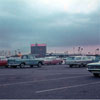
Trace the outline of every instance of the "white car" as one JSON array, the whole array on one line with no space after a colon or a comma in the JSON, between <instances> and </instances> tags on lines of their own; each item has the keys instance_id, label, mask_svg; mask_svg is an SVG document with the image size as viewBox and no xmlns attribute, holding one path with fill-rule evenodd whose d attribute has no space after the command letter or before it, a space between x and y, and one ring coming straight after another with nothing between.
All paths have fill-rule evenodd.
<instances>
[{"instance_id":1,"label":"white car","mask_svg":"<svg viewBox=\"0 0 100 100\"><path fill-rule=\"evenodd\" d=\"M93 63L88 64L87 66L88 66L87 70L92 73L94 73L92 74L96 77L100 76L100 60L99 62Z\"/></svg>"},{"instance_id":2,"label":"white car","mask_svg":"<svg viewBox=\"0 0 100 100\"><path fill-rule=\"evenodd\" d=\"M95 57L93 56L70 56L72 57L67 57L66 61L65 62L66 65L69 65L69 67L78 66L79 67L83 67L84 65L84 67L89 63L91 63L95 61Z\"/></svg>"}]
</instances>

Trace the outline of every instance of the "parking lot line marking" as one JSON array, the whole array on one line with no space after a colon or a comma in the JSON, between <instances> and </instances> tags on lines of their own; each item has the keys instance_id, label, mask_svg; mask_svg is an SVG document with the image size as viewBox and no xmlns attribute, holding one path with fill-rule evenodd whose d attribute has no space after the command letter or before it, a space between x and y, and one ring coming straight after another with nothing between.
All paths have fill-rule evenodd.
<instances>
[{"instance_id":1,"label":"parking lot line marking","mask_svg":"<svg viewBox=\"0 0 100 100\"><path fill-rule=\"evenodd\" d=\"M60 90L72 88L80 87L90 85L99 84L100 82L99 80L99 82L95 82L84 84L77 85L65 87L56 88L44 90L34 92L36 93L36 94L48 92Z\"/></svg>"},{"instance_id":2,"label":"parking lot line marking","mask_svg":"<svg viewBox=\"0 0 100 100\"><path fill-rule=\"evenodd\" d=\"M49 76L58 75L69 75L71 74L69 73L55 73L53 74L48 74ZM89 75L87 74L75 73L73 73L70 75ZM0 76L4 76L9 75L7 76L13 75L17 75L15 74L0 74Z\"/></svg>"},{"instance_id":3,"label":"parking lot line marking","mask_svg":"<svg viewBox=\"0 0 100 100\"><path fill-rule=\"evenodd\" d=\"M69 77L59 78L53 79L41 80L37 81L39 80L33 81L22 82L12 83L4 84L0 84L0 88L2 86L4 86L17 85L24 84L34 83L39 82L43 82L56 80L69 79L74 78L78 78L86 76L90 76L88 75L83 75L85 76L81 76Z\"/></svg>"},{"instance_id":4,"label":"parking lot line marking","mask_svg":"<svg viewBox=\"0 0 100 100\"><path fill-rule=\"evenodd\" d=\"M49 76L60 75L90 75L88 74L75 73L71 74L72 73L56 73L54 74L48 74L48 76L51 75Z\"/></svg>"}]
</instances>

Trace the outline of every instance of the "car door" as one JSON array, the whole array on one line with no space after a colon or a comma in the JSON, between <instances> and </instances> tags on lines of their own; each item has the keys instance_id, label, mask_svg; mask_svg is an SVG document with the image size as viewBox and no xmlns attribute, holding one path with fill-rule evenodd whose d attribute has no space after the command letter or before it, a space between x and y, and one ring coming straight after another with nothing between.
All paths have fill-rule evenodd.
<instances>
[{"instance_id":1,"label":"car door","mask_svg":"<svg viewBox=\"0 0 100 100\"><path fill-rule=\"evenodd\" d=\"M29 62L28 55L23 55L22 60L23 63L24 61L26 65L29 65Z\"/></svg>"},{"instance_id":2,"label":"car door","mask_svg":"<svg viewBox=\"0 0 100 100\"><path fill-rule=\"evenodd\" d=\"M28 56L28 61L29 65L33 65L37 62L37 58L36 60L35 57L31 55Z\"/></svg>"},{"instance_id":3,"label":"car door","mask_svg":"<svg viewBox=\"0 0 100 100\"><path fill-rule=\"evenodd\" d=\"M79 63L82 62L82 57L76 57L75 59L75 63Z\"/></svg>"}]
</instances>

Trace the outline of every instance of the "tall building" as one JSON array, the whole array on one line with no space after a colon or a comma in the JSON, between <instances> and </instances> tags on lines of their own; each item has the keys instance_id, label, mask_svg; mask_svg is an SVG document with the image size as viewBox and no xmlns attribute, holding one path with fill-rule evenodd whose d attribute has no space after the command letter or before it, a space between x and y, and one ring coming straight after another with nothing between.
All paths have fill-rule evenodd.
<instances>
[{"instance_id":1,"label":"tall building","mask_svg":"<svg viewBox=\"0 0 100 100\"><path fill-rule=\"evenodd\" d=\"M31 44L31 54L37 55L41 57L44 57L46 54L46 44Z\"/></svg>"}]
</instances>

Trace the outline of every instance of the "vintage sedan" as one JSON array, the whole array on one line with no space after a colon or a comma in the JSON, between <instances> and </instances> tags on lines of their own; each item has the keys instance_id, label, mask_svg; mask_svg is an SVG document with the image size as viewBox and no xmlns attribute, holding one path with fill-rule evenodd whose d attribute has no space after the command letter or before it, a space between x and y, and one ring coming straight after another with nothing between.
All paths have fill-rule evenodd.
<instances>
[{"instance_id":1,"label":"vintage sedan","mask_svg":"<svg viewBox=\"0 0 100 100\"><path fill-rule=\"evenodd\" d=\"M87 70L92 73L94 73L92 74L96 77L100 76L100 60L99 62L91 63L86 66L88 66Z\"/></svg>"},{"instance_id":2,"label":"vintage sedan","mask_svg":"<svg viewBox=\"0 0 100 100\"><path fill-rule=\"evenodd\" d=\"M7 66L7 60L5 56L0 56L0 66Z\"/></svg>"},{"instance_id":3,"label":"vintage sedan","mask_svg":"<svg viewBox=\"0 0 100 100\"><path fill-rule=\"evenodd\" d=\"M89 63L91 63L95 61L95 57L93 56L70 56L72 57L67 57L66 61L65 62L66 65L69 65L69 67L77 66L78 67L84 67Z\"/></svg>"},{"instance_id":4,"label":"vintage sedan","mask_svg":"<svg viewBox=\"0 0 100 100\"><path fill-rule=\"evenodd\" d=\"M62 64L63 62L63 60L59 58L55 57L45 57L44 62L45 65L53 65Z\"/></svg>"}]
</instances>

